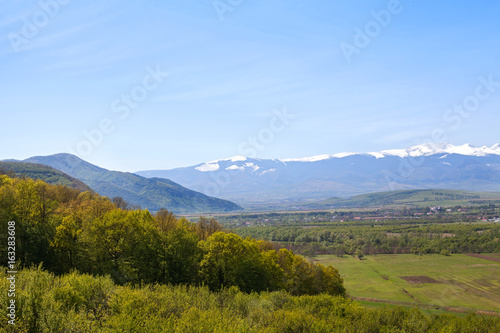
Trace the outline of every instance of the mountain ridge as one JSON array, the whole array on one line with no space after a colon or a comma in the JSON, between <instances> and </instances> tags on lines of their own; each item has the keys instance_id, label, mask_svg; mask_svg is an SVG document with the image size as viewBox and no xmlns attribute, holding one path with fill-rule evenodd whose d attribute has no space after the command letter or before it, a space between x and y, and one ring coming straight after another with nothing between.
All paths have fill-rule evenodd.
<instances>
[{"instance_id":1,"label":"mountain ridge","mask_svg":"<svg viewBox=\"0 0 500 333\"><path fill-rule=\"evenodd\" d=\"M359 195L346 199L336 198L332 198L318 202L307 204L303 206L309 209L348 208L382 207L393 206L418 207L436 205L444 206L457 205L469 205L473 203L483 202L484 203L492 202L496 203L500 202L500 192L487 192L467 191L443 189L417 189L413 190L407 190L369 193Z\"/></svg>"},{"instance_id":2,"label":"mountain ridge","mask_svg":"<svg viewBox=\"0 0 500 333\"><path fill-rule=\"evenodd\" d=\"M132 204L154 211L164 208L175 213L197 213L233 211L243 209L232 202L202 194L184 187L168 179L146 178L129 172L111 171L92 164L81 159L77 156L65 153L46 156L35 156L19 162L26 163L35 163L49 166L81 181L101 195L111 197L121 197Z\"/></svg>"},{"instance_id":3,"label":"mountain ridge","mask_svg":"<svg viewBox=\"0 0 500 333\"><path fill-rule=\"evenodd\" d=\"M135 172L141 176L167 178L191 189L243 204L258 205L263 203L296 202L318 201L338 196L344 198L365 193L398 190L445 188L461 190L488 191L500 191L500 145L477 147L467 144L459 146L432 143L419 145L404 149L395 149L372 153L343 153L296 159L261 159L239 156L216 160L187 167L164 170L148 170Z\"/></svg>"},{"instance_id":4,"label":"mountain ridge","mask_svg":"<svg viewBox=\"0 0 500 333\"><path fill-rule=\"evenodd\" d=\"M452 154L458 154L470 156L484 156L489 154L496 155L500 155L500 144L498 143L490 147L485 146L477 147L467 143L459 146L446 143L424 143L426 144L416 145L409 148L380 150L379 152L355 153L357 152L343 152L332 154L325 154L313 156L297 158L275 159L268 159L270 160L282 162L314 162L334 158L342 158L355 155L369 155L377 158L381 158L389 156L410 157L430 156L431 155L443 153ZM209 164L213 164L224 161L230 161L235 162L242 161L246 161L248 157L239 155L228 158L215 160L195 165L198 166ZM263 160L265 159L253 158L256 160Z\"/></svg>"},{"instance_id":5,"label":"mountain ridge","mask_svg":"<svg viewBox=\"0 0 500 333\"><path fill-rule=\"evenodd\" d=\"M64 185L82 191L93 191L91 188L81 181L61 171L46 165L40 164L20 162L15 160L7 160L5 161L0 161L0 174L7 174L12 173L17 177L25 176L34 179L39 179L47 183L55 185Z\"/></svg>"}]
</instances>

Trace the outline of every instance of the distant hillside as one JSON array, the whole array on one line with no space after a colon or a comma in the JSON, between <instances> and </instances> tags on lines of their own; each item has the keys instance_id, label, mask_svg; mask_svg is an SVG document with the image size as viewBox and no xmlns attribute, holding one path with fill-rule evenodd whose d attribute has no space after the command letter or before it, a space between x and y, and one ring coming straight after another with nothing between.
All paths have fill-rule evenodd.
<instances>
[{"instance_id":1,"label":"distant hillside","mask_svg":"<svg viewBox=\"0 0 500 333\"><path fill-rule=\"evenodd\" d=\"M26 159L22 162L45 164L66 173L82 181L100 194L111 198L118 196L131 203L153 211L165 208L178 214L188 213L225 212L239 210L243 208L229 201L207 196L201 193L190 190L167 179L153 178L145 178L135 174L108 170L89 163L71 154L57 154L49 156L39 156Z\"/></svg>"},{"instance_id":2,"label":"distant hillside","mask_svg":"<svg viewBox=\"0 0 500 333\"><path fill-rule=\"evenodd\" d=\"M49 184L58 185L64 185L82 191L92 191L92 189L83 182L60 171L49 166L40 164L20 162L0 162L0 174L14 174L16 177L25 176L29 178L42 180Z\"/></svg>"},{"instance_id":3,"label":"distant hillside","mask_svg":"<svg viewBox=\"0 0 500 333\"><path fill-rule=\"evenodd\" d=\"M237 156L227 159L216 160L192 166L167 170L149 170L137 172L140 176L167 178L191 189L250 206L260 207L275 204L298 202L315 202L333 197L346 198L362 194L386 191L443 188L470 191L500 191L500 144L489 147L476 147L469 145L458 146L430 143L409 148L359 154L355 153L343 153L285 160L252 158Z\"/></svg>"},{"instance_id":4,"label":"distant hillside","mask_svg":"<svg viewBox=\"0 0 500 333\"><path fill-rule=\"evenodd\" d=\"M351 208L355 208L385 206L435 206L439 205L443 206L487 203L500 203L500 193L492 192L480 192L442 189L430 190L413 190L393 191L372 193L355 196L347 199L333 198L318 202L302 205L310 209L321 209L340 208L344 207Z\"/></svg>"}]
</instances>

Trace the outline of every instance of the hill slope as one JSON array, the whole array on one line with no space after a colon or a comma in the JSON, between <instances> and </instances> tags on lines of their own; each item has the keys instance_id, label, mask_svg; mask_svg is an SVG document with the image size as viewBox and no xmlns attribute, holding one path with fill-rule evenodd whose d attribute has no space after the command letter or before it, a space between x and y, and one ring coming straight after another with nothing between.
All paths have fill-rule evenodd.
<instances>
[{"instance_id":1,"label":"hill slope","mask_svg":"<svg viewBox=\"0 0 500 333\"><path fill-rule=\"evenodd\" d=\"M89 163L71 154L55 154L57 155L31 157L22 162L44 164L68 174L82 181L100 194L111 198L119 196L131 203L153 211L165 208L178 214L185 213L222 212L238 210L242 208L229 201L207 196L201 193L190 190L167 179L151 178L145 178L135 174L108 170Z\"/></svg>"},{"instance_id":2,"label":"hill slope","mask_svg":"<svg viewBox=\"0 0 500 333\"><path fill-rule=\"evenodd\" d=\"M318 202L303 205L310 209L323 209L347 207L354 207L359 208L366 207L389 206L430 206L439 205L443 206L487 203L500 203L500 193L490 192L481 192L454 190L439 189L435 190L415 190L393 191L372 193L355 196L347 199L333 198Z\"/></svg>"},{"instance_id":3,"label":"hill slope","mask_svg":"<svg viewBox=\"0 0 500 333\"><path fill-rule=\"evenodd\" d=\"M42 180L47 183L55 185L64 185L82 191L92 191L91 188L81 181L49 166L40 164L19 162L0 162L0 174L6 174L13 173L16 177L25 176L29 178Z\"/></svg>"}]
</instances>

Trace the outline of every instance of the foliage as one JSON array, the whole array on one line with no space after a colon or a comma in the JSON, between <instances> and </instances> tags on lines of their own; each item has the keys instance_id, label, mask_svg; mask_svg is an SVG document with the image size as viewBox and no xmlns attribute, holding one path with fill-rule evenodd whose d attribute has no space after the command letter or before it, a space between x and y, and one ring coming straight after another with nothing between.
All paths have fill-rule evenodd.
<instances>
[{"instance_id":1,"label":"foliage","mask_svg":"<svg viewBox=\"0 0 500 333\"><path fill-rule=\"evenodd\" d=\"M422 224L415 221L409 223L405 221L386 221L382 222L360 224L348 223L333 223L329 225L318 225L306 228L302 226L267 226L234 228L233 231L244 237L252 237L274 242L304 255L333 254L340 256L347 254L355 255L358 249L365 254L435 253L439 254L442 250L454 253L491 253L500 252L500 225L496 223L485 223L481 222L469 223L448 223Z\"/></svg>"},{"instance_id":2,"label":"foliage","mask_svg":"<svg viewBox=\"0 0 500 333\"><path fill-rule=\"evenodd\" d=\"M67 273L73 270L94 275L109 275L115 283L139 285L145 283L193 284L206 285L214 291L227 287L234 286L245 292L285 289L295 295L326 293L334 295L344 295L343 281L334 269L306 262L303 258L284 250L277 252L271 243L242 238L236 234L226 233L216 220L202 218L196 223L180 218L165 210L161 210L153 216L146 210L123 210L109 199L90 192L80 192L60 186L51 186L39 180L23 179L0 176L0 204L2 208L1 225L6 233L7 221L16 221L16 249L20 268L43 264L46 269L57 274ZM113 200L122 206L122 200Z\"/></svg>"},{"instance_id":3,"label":"foliage","mask_svg":"<svg viewBox=\"0 0 500 333\"><path fill-rule=\"evenodd\" d=\"M313 296L293 296L283 291L246 294L235 287L225 288L213 293L208 287L157 285L145 285L141 287L118 286L108 277L94 277L74 272L61 276L56 276L44 270L32 268L18 272L17 300L17 314L15 331L7 324L5 307L0 307L0 331L53 333L80 332L299 332L491 332L498 332L500 318L470 314L465 318L447 314L439 315L427 315L417 309L408 309L400 307L385 307L377 309L364 308L356 302L343 297L324 294ZM8 282L5 273L0 273L0 287L5 291ZM7 304L7 293L0 293L0 303Z\"/></svg>"},{"instance_id":4,"label":"foliage","mask_svg":"<svg viewBox=\"0 0 500 333\"><path fill-rule=\"evenodd\" d=\"M359 261L360 259L361 261L364 256L363 252L359 249L357 249L355 253L355 256L358 257Z\"/></svg>"}]
</instances>

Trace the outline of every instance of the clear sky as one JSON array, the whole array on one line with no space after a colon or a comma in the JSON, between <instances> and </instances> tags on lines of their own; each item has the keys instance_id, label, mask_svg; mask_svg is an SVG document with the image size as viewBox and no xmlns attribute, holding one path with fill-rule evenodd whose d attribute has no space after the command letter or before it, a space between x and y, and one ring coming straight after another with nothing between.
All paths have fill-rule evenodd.
<instances>
[{"instance_id":1,"label":"clear sky","mask_svg":"<svg viewBox=\"0 0 500 333\"><path fill-rule=\"evenodd\" d=\"M109 169L125 171L174 168L239 155L263 158L292 158L349 151L366 152L405 147L426 142L448 142L454 144L492 145L499 142L500 108L500 81L500 1L445 1L417 0L386 1L280 0L271 1L229 0L109 1L41 0L37 1L1 1L0 8L0 107L1 112L0 159L20 159L69 151L90 162Z\"/></svg>"}]
</instances>

